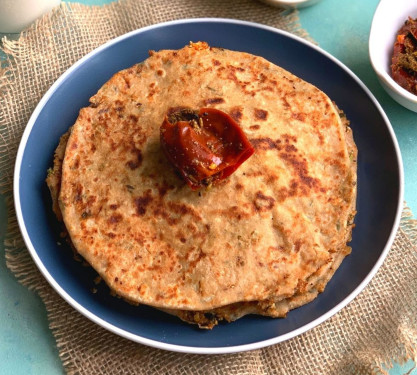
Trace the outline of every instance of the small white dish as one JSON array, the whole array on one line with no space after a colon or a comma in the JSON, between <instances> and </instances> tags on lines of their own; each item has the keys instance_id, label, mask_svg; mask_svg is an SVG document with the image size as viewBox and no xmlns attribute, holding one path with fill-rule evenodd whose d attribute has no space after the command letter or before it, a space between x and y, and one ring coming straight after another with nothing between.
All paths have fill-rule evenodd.
<instances>
[{"instance_id":1,"label":"small white dish","mask_svg":"<svg viewBox=\"0 0 417 375\"><path fill-rule=\"evenodd\" d=\"M312 5L320 1L321 0L260 0L268 5L285 8L289 9L300 8Z\"/></svg>"},{"instance_id":2,"label":"small white dish","mask_svg":"<svg viewBox=\"0 0 417 375\"><path fill-rule=\"evenodd\" d=\"M400 104L410 110L417 112L417 96L411 93L396 83L392 77L390 68L393 49L398 31L409 17L417 18L417 2L408 0L381 0L375 12L372 23L369 40L369 55L371 63L376 73L381 84L390 96Z\"/></svg>"},{"instance_id":3,"label":"small white dish","mask_svg":"<svg viewBox=\"0 0 417 375\"><path fill-rule=\"evenodd\" d=\"M27 27L42 15L60 4L60 0L0 0L0 33L5 34L15 34L20 33L23 29Z\"/></svg>"}]
</instances>

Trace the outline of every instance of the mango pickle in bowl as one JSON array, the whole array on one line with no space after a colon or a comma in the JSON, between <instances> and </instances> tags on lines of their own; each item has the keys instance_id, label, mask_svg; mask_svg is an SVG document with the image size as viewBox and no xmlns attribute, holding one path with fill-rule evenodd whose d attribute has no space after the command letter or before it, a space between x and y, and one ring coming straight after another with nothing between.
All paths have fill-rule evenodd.
<instances>
[{"instance_id":1,"label":"mango pickle in bowl","mask_svg":"<svg viewBox=\"0 0 417 375\"><path fill-rule=\"evenodd\" d=\"M406 31L411 28L404 25L417 18L417 4L406 0L401 0L394 2L387 0L382 0L376 10L372 23L369 40L369 56L372 65L382 86L393 99L406 108L417 113L417 95L407 90L407 86L404 81L408 82L408 88L416 87L416 79L417 73L412 72L412 64L408 57L408 62L404 61L404 41L411 37L409 44L417 46L417 38L415 38L417 32L413 34ZM400 52L402 55L402 66L398 65L398 58ZM397 57L393 62L394 49ZM394 77L392 71L392 66L394 62Z\"/></svg>"}]
</instances>

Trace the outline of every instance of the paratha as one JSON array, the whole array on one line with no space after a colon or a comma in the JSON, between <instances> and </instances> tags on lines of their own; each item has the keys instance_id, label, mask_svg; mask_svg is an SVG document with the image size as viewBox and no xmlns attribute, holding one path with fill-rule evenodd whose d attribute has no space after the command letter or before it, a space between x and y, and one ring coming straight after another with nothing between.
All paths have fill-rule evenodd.
<instances>
[{"instance_id":1,"label":"paratha","mask_svg":"<svg viewBox=\"0 0 417 375\"><path fill-rule=\"evenodd\" d=\"M57 217L61 215L73 246L99 274L115 293L133 303L150 305L178 316L184 320L210 328L223 318L230 321L250 313L279 317L285 316L289 310L311 301L322 291L350 249L347 244L351 239L356 197L356 149L350 128L328 96L314 86L260 57L246 53L210 47L204 43L195 43L178 50L151 51L147 60L114 75L90 100L90 106L82 109L76 122L57 149L53 171L48 178ZM228 113L241 126L256 152L224 181L208 189L192 191L177 174L161 150L158 131L167 112L176 107L200 108L212 107Z\"/></svg>"}]
</instances>

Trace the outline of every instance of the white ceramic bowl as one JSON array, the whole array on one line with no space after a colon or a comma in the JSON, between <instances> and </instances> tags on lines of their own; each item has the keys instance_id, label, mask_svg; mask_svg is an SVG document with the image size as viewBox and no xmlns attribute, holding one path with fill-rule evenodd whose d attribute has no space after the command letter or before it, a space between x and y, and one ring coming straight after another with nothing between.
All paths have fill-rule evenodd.
<instances>
[{"instance_id":1,"label":"white ceramic bowl","mask_svg":"<svg viewBox=\"0 0 417 375\"><path fill-rule=\"evenodd\" d=\"M321 0L260 0L263 2L272 6L280 7L285 8L300 8L312 5L320 1Z\"/></svg>"},{"instance_id":2,"label":"white ceramic bowl","mask_svg":"<svg viewBox=\"0 0 417 375\"><path fill-rule=\"evenodd\" d=\"M60 0L0 0L0 33L5 34L14 33L18 33L27 27L39 17L60 4Z\"/></svg>"},{"instance_id":3,"label":"white ceramic bowl","mask_svg":"<svg viewBox=\"0 0 417 375\"><path fill-rule=\"evenodd\" d=\"M369 40L369 55L371 63L382 85L389 95L401 105L417 113L417 96L404 89L393 80L390 73L390 68L393 49L397 33L408 17L417 18L417 2L413 0L381 0L374 15L371 28Z\"/></svg>"}]
</instances>

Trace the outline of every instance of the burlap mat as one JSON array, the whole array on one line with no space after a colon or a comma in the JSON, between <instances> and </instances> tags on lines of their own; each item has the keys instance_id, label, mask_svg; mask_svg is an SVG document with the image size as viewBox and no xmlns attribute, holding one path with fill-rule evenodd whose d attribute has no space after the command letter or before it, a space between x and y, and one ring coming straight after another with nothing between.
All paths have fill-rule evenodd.
<instances>
[{"instance_id":1,"label":"burlap mat","mask_svg":"<svg viewBox=\"0 0 417 375\"><path fill-rule=\"evenodd\" d=\"M332 318L314 329L285 343L246 353L208 356L172 353L143 346L119 337L94 324L75 311L55 293L37 269L24 246L17 224L12 201L12 184L15 155L24 128L37 103L48 88L68 67L91 50L112 38L143 26L174 19L194 17L222 17L249 20L284 29L304 37L309 37L299 26L297 12L284 12L250 0L223 1L219 0L178 0L136 1L132 0L100 7L90 7L63 4L51 14L23 33L18 41L3 40L3 50L7 55L7 60L0 72L0 191L7 199L9 224L5 243L7 265L22 283L37 292L45 303L51 328L54 335L64 367L69 374L324 374L369 374L386 373L393 360L401 362L417 358L417 255L416 250L417 226L408 209L404 210L400 229L387 259L368 287L350 304Z\"/></svg>"}]
</instances>

